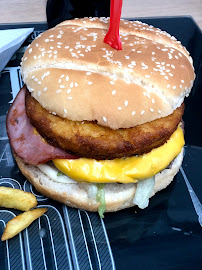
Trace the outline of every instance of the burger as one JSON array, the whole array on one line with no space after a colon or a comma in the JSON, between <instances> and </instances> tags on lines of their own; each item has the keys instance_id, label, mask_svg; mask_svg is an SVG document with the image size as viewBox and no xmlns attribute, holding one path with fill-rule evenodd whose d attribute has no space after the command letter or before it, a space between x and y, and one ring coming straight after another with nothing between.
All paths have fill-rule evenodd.
<instances>
[{"instance_id":1,"label":"burger","mask_svg":"<svg viewBox=\"0 0 202 270\"><path fill-rule=\"evenodd\" d=\"M165 32L141 22L121 20L120 27L120 35L123 49L118 51L103 42L105 36L109 27L109 18L85 18L65 21L53 28L39 35L27 49L22 59L21 68L22 77L25 84L18 94L7 115L7 131L16 161L22 173L33 184L37 190L46 196L70 206L100 213L116 211L137 205L141 208L147 207L150 197L170 184L182 164L184 140L182 116L184 111L184 98L189 95L195 76L191 58L186 50L177 39Z\"/></svg>"}]
</instances>

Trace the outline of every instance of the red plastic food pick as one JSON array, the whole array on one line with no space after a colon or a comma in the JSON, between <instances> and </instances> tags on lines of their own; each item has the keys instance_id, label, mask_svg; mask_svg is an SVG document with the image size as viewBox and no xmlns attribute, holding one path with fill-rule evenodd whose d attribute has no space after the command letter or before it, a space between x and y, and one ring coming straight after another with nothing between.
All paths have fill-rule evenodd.
<instances>
[{"instance_id":1,"label":"red plastic food pick","mask_svg":"<svg viewBox=\"0 0 202 270\"><path fill-rule=\"evenodd\" d=\"M121 13L122 5L123 0L111 0L110 9L110 26L108 31L104 39L104 42L108 44L113 48L117 50L122 50L122 46L119 34L119 29Z\"/></svg>"}]
</instances>

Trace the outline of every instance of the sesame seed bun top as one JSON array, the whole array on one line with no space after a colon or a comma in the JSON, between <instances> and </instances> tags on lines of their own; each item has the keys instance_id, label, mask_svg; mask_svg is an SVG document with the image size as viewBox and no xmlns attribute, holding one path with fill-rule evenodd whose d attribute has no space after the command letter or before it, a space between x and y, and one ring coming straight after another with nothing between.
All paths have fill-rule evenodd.
<instances>
[{"instance_id":1,"label":"sesame seed bun top","mask_svg":"<svg viewBox=\"0 0 202 270\"><path fill-rule=\"evenodd\" d=\"M98 124L114 129L131 127L170 115L178 107L182 104L185 96L189 95L195 75L192 64L192 60L187 51L176 39L165 32L138 21L127 21L121 20L120 29L120 34L123 50L117 51L103 42L109 26L109 18L86 18L66 21L38 36L27 49L23 57L21 70L24 82L34 98L46 109L52 113L74 121L81 121L85 120L92 121L96 120Z\"/></svg>"}]
</instances>

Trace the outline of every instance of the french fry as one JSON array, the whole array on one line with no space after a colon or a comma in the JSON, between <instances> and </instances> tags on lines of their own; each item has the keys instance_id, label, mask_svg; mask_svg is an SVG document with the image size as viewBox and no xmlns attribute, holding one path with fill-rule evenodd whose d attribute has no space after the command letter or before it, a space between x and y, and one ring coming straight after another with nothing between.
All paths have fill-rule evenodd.
<instances>
[{"instance_id":1,"label":"french fry","mask_svg":"<svg viewBox=\"0 0 202 270\"><path fill-rule=\"evenodd\" d=\"M36 206L37 205L37 201L35 196L34 195L34 194L17 189L1 186L0 187L0 205L1 207L12 208L17 209L23 211L27 211Z\"/></svg>"},{"instance_id":2,"label":"french fry","mask_svg":"<svg viewBox=\"0 0 202 270\"><path fill-rule=\"evenodd\" d=\"M7 240L15 236L20 232L30 225L32 222L44 214L47 210L47 208L37 208L23 213L10 220L6 225L4 232L1 238L2 242L3 241Z\"/></svg>"}]
</instances>

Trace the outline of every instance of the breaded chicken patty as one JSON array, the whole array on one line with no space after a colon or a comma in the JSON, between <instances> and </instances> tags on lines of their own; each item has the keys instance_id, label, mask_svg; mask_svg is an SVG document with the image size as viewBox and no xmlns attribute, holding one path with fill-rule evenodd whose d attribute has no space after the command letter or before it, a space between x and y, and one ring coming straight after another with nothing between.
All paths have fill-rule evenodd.
<instances>
[{"instance_id":1,"label":"breaded chicken patty","mask_svg":"<svg viewBox=\"0 0 202 270\"><path fill-rule=\"evenodd\" d=\"M32 123L40 134L44 137L47 142L55 146L58 146L67 151L82 157L97 159L97 160L104 159L111 159L124 157L128 157L134 155L140 155L149 152L154 148L158 147L165 143L176 129L182 118L184 110L184 104L175 110L172 115L162 118L131 128L113 130L107 127L100 126L94 122L89 122L85 121L81 122L64 119L56 115L51 114L40 105L31 95L27 90L26 95L26 109L27 115Z\"/></svg>"}]
</instances>

